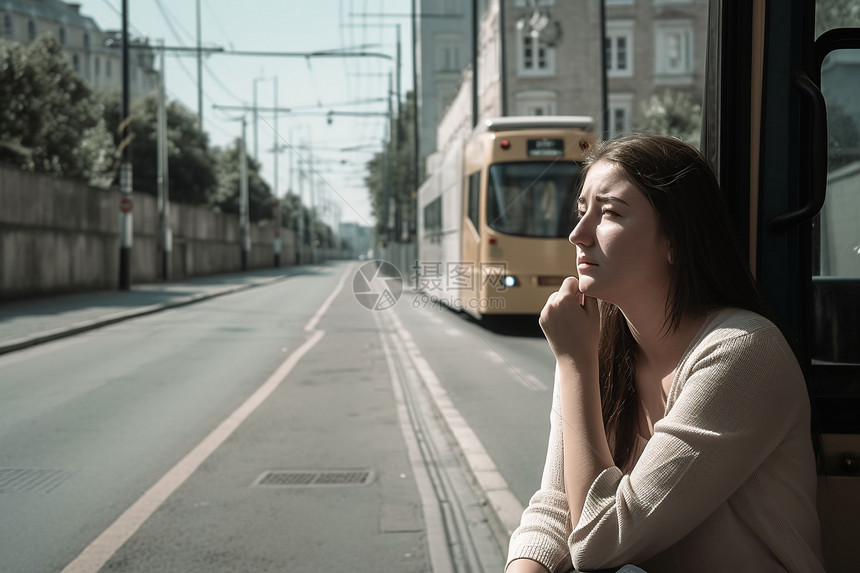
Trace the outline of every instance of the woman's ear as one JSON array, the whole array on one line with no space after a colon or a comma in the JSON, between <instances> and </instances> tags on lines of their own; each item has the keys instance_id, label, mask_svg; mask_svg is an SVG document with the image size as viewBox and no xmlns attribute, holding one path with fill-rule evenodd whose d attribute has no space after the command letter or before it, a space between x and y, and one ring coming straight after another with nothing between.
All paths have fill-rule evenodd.
<instances>
[{"instance_id":1,"label":"woman's ear","mask_svg":"<svg viewBox=\"0 0 860 573\"><path fill-rule=\"evenodd\" d=\"M667 252L667 259L670 266L673 265L674 261L674 251L670 244L668 251Z\"/></svg>"}]
</instances>

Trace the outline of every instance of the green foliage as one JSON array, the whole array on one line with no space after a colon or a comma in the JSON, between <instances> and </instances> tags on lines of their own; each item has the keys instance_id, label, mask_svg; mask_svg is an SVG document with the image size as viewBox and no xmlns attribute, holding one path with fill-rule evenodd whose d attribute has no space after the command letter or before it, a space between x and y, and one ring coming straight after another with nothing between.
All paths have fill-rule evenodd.
<instances>
[{"instance_id":1,"label":"green foliage","mask_svg":"<svg viewBox=\"0 0 860 573\"><path fill-rule=\"evenodd\" d=\"M701 106L693 101L689 94L685 92L668 90L660 94L653 95L643 104L636 130L647 133L653 133L675 137L693 145L698 146L700 142L701 124Z\"/></svg>"},{"instance_id":2,"label":"green foliage","mask_svg":"<svg viewBox=\"0 0 860 573\"><path fill-rule=\"evenodd\" d=\"M0 159L11 161L25 169L85 180L89 178L92 167L90 154L78 150L82 134L98 128L101 111L88 85L66 62L59 42L51 36L44 34L26 48L18 44L0 41L0 101L4 102L0 110Z\"/></svg>"},{"instance_id":3,"label":"green foliage","mask_svg":"<svg viewBox=\"0 0 860 573\"><path fill-rule=\"evenodd\" d=\"M209 197L209 204L223 212L239 215L240 171L241 138L237 138L232 146L226 149L214 151L216 182L215 192ZM272 201L273 197L269 186L261 177L259 173L259 164L246 150L248 178L249 202L249 217L251 221L256 221L273 218Z\"/></svg>"},{"instance_id":4,"label":"green foliage","mask_svg":"<svg viewBox=\"0 0 860 573\"><path fill-rule=\"evenodd\" d=\"M209 149L208 135L199 129L196 115L179 102L172 101L167 104L167 137L169 190L170 200L189 204L208 204L217 184L215 169L215 159ZM135 190L155 195L157 191L157 117L158 103L156 94L150 94L132 102L130 111L131 121L128 131L132 136L130 151L133 171L133 185ZM107 125L116 126L120 125L121 107L120 93L114 92L103 95L104 118ZM119 145L121 137L114 126L113 134L115 146Z\"/></svg>"},{"instance_id":5,"label":"green foliage","mask_svg":"<svg viewBox=\"0 0 860 573\"><path fill-rule=\"evenodd\" d=\"M384 150L373 157L367 164L368 175L364 178L369 191L374 216L377 222L377 234L389 240L401 240L404 236L413 241L417 219L416 210L416 178L414 156L416 141L413 118L415 113L414 92L408 92L403 107L403 117L395 124L392 135ZM388 199L388 210L389 220L386 222L386 195Z\"/></svg>"},{"instance_id":6,"label":"green foliage","mask_svg":"<svg viewBox=\"0 0 860 573\"><path fill-rule=\"evenodd\" d=\"M824 32L833 28L846 27L855 27L860 26L860 4L855 0L817 0L815 8L815 36L817 37Z\"/></svg>"}]
</instances>

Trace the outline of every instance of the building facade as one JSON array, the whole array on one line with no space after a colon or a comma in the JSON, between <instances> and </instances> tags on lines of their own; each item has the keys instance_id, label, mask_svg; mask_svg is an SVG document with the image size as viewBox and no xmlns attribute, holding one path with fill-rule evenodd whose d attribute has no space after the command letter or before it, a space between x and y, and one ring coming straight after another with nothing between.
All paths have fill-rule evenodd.
<instances>
[{"instance_id":1,"label":"building facade","mask_svg":"<svg viewBox=\"0 0 860 573\"><path fill-rule=\"evenodd\" d=\"M472 58L472 0L413 0L416 19L414 46L416 67L416 91L418 95L419 127L418 145L422 167L425 160L437 147L436 136L437 125L449 101L453 96L460 81L461 74Z\"/></svg>"},{"instance_id":2,"label":"building facade","mask_svg":"<svg viewBox=\"0 0 860 573\"><path fill-rule=\"evenodd\" d=\"M683 94L695 103L701 104L704 90L707 37L708 0L604 0L606 17L605 58L608 88L607 131L612 136L638 129L645 107L652 98L660 99L668 93Z\"/></svg>"},{"instance_id":3,"label":"building facade","mask_svg":"<svg viewBox=\"0 0 860 573\"><path fill-rule=\"evenodd\" d=\"M704 89L707 34L708 0L591 0L587 2L556 0L477 0L477 84L470 82L473 74L469 12L473 0L451 0L464 15L457 37L462 68L456 75L449 68L440 78L436 61L427 54L446 53L435 44L437 36L427 30L445 20L419 19L417 45L423 55L418 61L418 75L424 102L418 101L421 120L422 161L470 122L477 102L477 120L500 115L586 115L595 118L595 127L609 137L643 128L647 107L662 104L670 94L676 102L679 95L688 99L694 107L701 104ZM604 116L602 65L606 75L606 112ZM439 3L415 0L425 8Z\"/></svg>"},{"instance_id":4,"label":"building facade","mask_svg":"<svg viewBox=\"0 0 860 573\"><path fill-rule=\"evenodd\" d=\"M92 18L80 13L80 5L59 0L0 0L0 38L27 45L43 34L49 34L57 38L66 53L69 64L97 91L122 89L122 56L120 31L102 31ZM130 89L133 97L147 93L155 89L157 84L157 77L154 67L154 53L146 40L132 39L130 57L131 62Z\"/></svg>"}]
</instances>

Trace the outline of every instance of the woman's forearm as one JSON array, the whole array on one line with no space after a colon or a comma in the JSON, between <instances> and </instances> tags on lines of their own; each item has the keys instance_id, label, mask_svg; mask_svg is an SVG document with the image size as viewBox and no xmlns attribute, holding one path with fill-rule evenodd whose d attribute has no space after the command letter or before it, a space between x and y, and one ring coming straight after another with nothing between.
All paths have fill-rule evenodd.
<instances>
[{"instance_id":1,"label":"woman's forearm","mask_svg":"<svg viewBox=\"0 0 860 573\"><path fill-rule=\"evenodd\" d=\"M572 527L578 523L590 486L601 472L614 464L604 430L599 393L597 363L560 359L559 363L564 451L564 472L565 492L570 510Z\"/></svg>"},{"instance_id":2,"label":"woman's forearm","mask_svg":"<svg viewBox=\"0 0 860 573\"><path fill-rule=\"evenodd\" d=\"M520 558L511 562L505 571L505 573L549 573L546 567L545 567L536 561L526 558Z\"/></svg>"}]
</instances>

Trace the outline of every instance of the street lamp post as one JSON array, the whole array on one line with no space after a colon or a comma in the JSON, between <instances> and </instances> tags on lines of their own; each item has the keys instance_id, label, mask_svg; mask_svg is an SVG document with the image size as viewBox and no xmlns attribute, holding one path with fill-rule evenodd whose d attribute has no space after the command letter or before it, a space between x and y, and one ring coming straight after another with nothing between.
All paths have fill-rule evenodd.
<instances>
[{"instance_id":1,"label":"street lamp post","mask_svg":"<svg viewBox=\"0 0 860 573\"><path fill-rule=\"evenodd\" d=\"M158 113L157 126L158 138L157 161L157 196L159 232L159 244L161 252L161 273L163 281L168 281L170 277L172 246L172 232L169 219L169 174L167 147L167 122L165 84L165 53L163 41L160 41L160 72L158 76Z\"/></svg>"},{"instance_id":2,"label":"street lamp post","mask_svg":"<svg viewBox=\"0 0 860 573\"><path fill-rule=\"evenodd\" d=\"M243 115L242 120L242 133L240 153L240 225L241 247L241 267L244 272L248 269L249 255L251 248L251 243L249 223L249 210L247 158L246 155L246 119Z\"/></svg>"}]
</instances>

